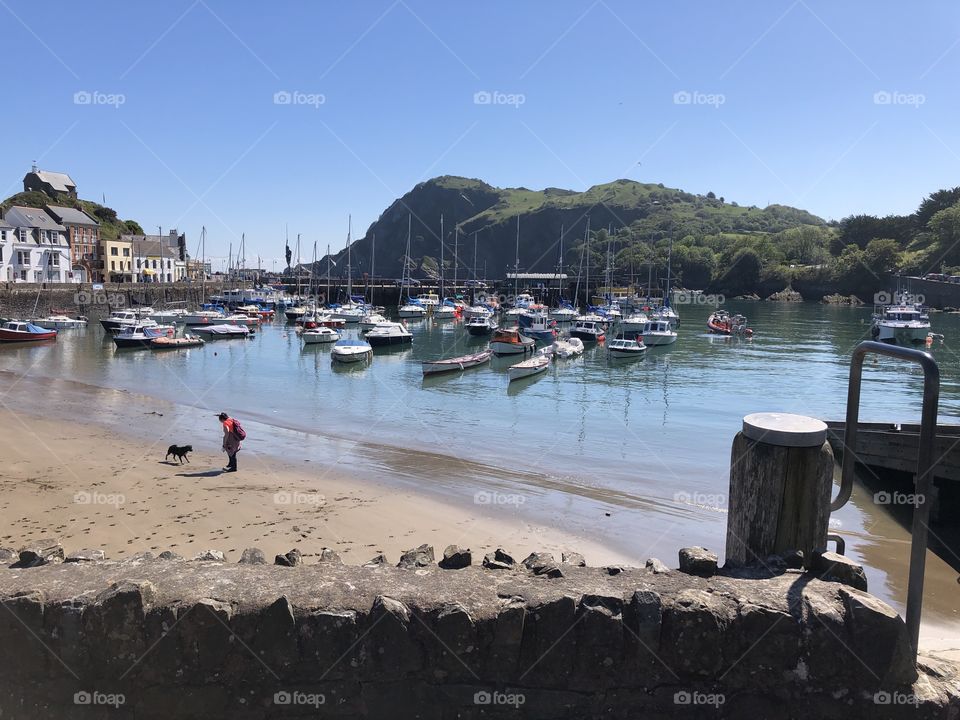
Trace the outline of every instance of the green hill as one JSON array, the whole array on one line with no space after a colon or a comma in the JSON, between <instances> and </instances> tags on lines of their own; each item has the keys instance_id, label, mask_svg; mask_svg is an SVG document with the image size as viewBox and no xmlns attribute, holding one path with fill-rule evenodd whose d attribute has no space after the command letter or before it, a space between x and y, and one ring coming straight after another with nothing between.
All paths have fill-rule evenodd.
<instances>
[{"instance_id":1,"label":"green hill","mask_svg":"<svg viewBox=\"0 0 960 720\"><path fill-rule=\"evenodd\" d=\"M91 201L73 198L67 195L59 195L55 201L41 191L30 191L18 193L4 200L0 207L4 213L13 205L37 208L42 208L47 205L58 205L82 210L100 223L100 235L103 240L110 240L115 239L124 233L143 234L142 228L136 221L119 219L115 210Z\"/></svg>"},{"instance_id":2,"label":"green hill","mask_svg":"<svg viewBox=\"0 0 960 720\"><path fill-rule=\"evenodd\" d=\"M457 277L501 278L516 265L517 221L519 216L519 261L521 272L554 272L558 266L561 229L563 234L563 271L574 277L580 269L588 220L591 231L588 256L594 277L603 272L609 252L615 281L623 284L635 276L646 279L648 263L662 273L669 243L674 242L674 269L690 287L703 287L724 277L724 267L733 264L737 253L748 250L758 254L760 268L788 263L817 263L833 232L824 220L804 210L781 205L743 207L712 194L699 195L660 185L620 179L579 192L561 189L496 188L480 180L443 175L419 184L391 204L352 247L352 262L355 278L369 272L372 246L375 238L376 277L401 277L409 217L412 223L410 260L414 277L435 277L440 259L440 216L444 218L444 276L452 279L456 229L459 225ZM337 274L345 274L346 250L336 253ZM806 227L804 242L780 235ZM322 274L327 266L321 261L317 268ZM812 242L806 253L799 250Z\"/></svg>"}]
</instances>

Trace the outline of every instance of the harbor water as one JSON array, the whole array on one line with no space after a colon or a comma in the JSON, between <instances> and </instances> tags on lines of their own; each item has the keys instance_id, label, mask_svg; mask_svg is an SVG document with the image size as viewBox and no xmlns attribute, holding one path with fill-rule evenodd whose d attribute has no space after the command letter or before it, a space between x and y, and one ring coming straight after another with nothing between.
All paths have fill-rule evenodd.
<instances>
[{"instance_id":1,"label":"harbor water","mask_svg":"<svg viewBox=\"0 0 960 720\"><path fill-rule=\"evenodd\" d=\"M83 403L85 388L106 388L163 400L198 416L224 410L244 420L254 451L311 460L321 482L324 469L401 484L458 503L472 503L480 513L520 514L566 528L629 553L639 564L652 555L673 564L677 547L699 544L723 553L730 446L745 414L763 411L791 412L826 419L843 419L850 354L858 342L870 338L870 309L821 305L729 302L725 309L746 315L756 335L751 339L712 336L705 331L709 305L680 306L679 340L671 346L650 348L642 360L609 360L603 345L589 346L581 358L555 361L544 375L509 383L506 370L517 358L494 358L490 365L424 380L419 362L483 350L488 340L469 336L459 321L409 321L414 343L401 349L378 349L369 365L341 366L331 362L329 345L305 345L283 320L264 326L254 339L214 341L202 348L162 353L117 349L99 326L61 333L55 344L0 346L4 406L44 414L70 411L118 428L132 421L122 400ZM832 517L831 525L846 538L848 554L867 565L870 590L903 611L910 538L902 516L875 502L872 492L859 485L850 503ZM864 371L861 420L919 422L923 373L918 368L888 359L869 360ZM941 366L940 421L954 422L960 410L960 315L933 314L932 329L946 338L929 349ZM957 572L933 556L927 566L924 621L959 630ZM195 432L219 442L219 425L212 419ZM31 406L42 383L46 407Z\"/></svg>"}]
</instances>

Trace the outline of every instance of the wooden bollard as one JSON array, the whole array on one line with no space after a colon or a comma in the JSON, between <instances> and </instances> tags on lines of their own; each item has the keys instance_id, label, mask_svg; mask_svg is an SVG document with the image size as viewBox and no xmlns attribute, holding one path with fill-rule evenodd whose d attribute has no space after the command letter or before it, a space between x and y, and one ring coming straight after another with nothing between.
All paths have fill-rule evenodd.
<instances>
[{"instance_id":1,"label":"wooden bollard","mask_svg":"<svg viewBox=\"0 0 960 720\"><path fill-rule=\"evenodd\" d=\"M726 561L732 565L761 564L768 556L794 550L802 550L805 565L810 566L815 552L826 551L834 461L832 449L826 441L827 426L818 419L783 413L757 413L744 417L742 431L737 434L732 444L728 506Z\"/></svg>"}]
</instances>

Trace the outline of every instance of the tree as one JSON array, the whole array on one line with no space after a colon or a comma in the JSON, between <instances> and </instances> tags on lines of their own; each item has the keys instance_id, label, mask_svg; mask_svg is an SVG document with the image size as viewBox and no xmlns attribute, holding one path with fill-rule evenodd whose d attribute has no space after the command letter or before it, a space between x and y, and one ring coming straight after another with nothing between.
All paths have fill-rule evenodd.
<instances>
[{"instance_id":1,"label":"tree","mask_svg":"<svg viewBox=\"0 0 960 720\"><path fill-rule=\"evenodd\" d=\"M133 220L124 220L124 225L128 233L138 235L144 235L144 231L138 222Z\"/></svg>"},{"instance_id":2,"label":"tree","mask_svg":"<svg viewBox=\"0 0 960 720\"><path fill-rule=\"evenodd\" d=\"M709 199L716 199L716 196L714 192L710 191L705 196Z\"/></svg>"},{"instance_id":3,"label":"tree","mask_svg":"<svg viewBox=\"0 0 960 720\"><path fill-rule=\"evenodd\" d=\"M878 274L892 272L899 266L901 256L899 243L895 239L879 238L870 241L864 251L863 259L868 267Z\"/></svg>"},{"instance_id":4,"label":"tree","mask_svg":"<svg viewBox=\"0 0 960 720\"><path fill-rule=\"evenodd\" d=\"M946 264L951 265L960 261L960 201L953 205L934 214L927 225L935 237L935 246L932 256L936 265Z\"/></svg>"},{"instance_id":5,"label":"tree","mask_svg":"<svg viewBox=\"0 0 960 720\"><path fill-rule=\"evenodd\" d=\"M923 200L917 210L913 217L917 227L921 228L926 227L935 214L942 210L949 208L960 201L960 186L955 188L936 191Z\"/></svg>"},{"instance_id":6,"label":"tree","mask_svg":"<svg viewBox=\"0 0 960 720\"><path fill-rule=\"evenodd\" d=\"M753 249L745 248L736 253L730 266L719 280L723 288L732 294L741 294L752 292L756 287L759 281L761 269L761 262L759 257Z\"/></svg>"}]
</instances>

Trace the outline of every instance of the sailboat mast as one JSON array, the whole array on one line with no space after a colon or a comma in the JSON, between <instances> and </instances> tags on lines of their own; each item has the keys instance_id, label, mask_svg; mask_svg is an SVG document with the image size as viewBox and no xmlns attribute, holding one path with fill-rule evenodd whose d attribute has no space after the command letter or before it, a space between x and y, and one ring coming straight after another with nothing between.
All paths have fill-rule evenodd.
<instances>
[{"instance_id":1,"label":"sailboat mast","mask_svg":"<svg viewBox=\"0 0 960 720\"><path fill-rule=\"evenodd\" d=\"M668 250L667 275L666 280L666 284L664 293L663 306L668 308L670 305L670 293L671 273L672 251L672 237L671 237Z\"/></svg>"},{"instance_id":2,"label":"sailboat mast","mask_svg":"<svg viewBox=\"0 0 960 720\"><path fill-rule=\"evenodd\" d=\"M520 227L520 217L518 213L517 220L516 243L515 274L515 291L514 295L515 301L518 294L519 259L519 249Z\"/></svg>"},{"instance_id":3,"label":"sailboat mast","mask_svg":"<svg viewBox=\"0 0 960 720\"><path fill-rule=\"evenodd\" d=\"M440 221L440 254L439 277L439 296L442 298L444 294L443 290L444 274L444 224L443 215L441 212Z\"/></svg>"},{"instance_id":4,"label":"sailboat mast","mask_svg":"<svg viewBox=\"0 0 960 720\"><path fill-rule=\"evenodd\" d=\"M348 224L347 247L348 253L347 272L348 276L347 289L347 300L349 304L352 294L352 275L351 252L351 215L348 215Z\"/></svg>"},{"instance_id":5,"label":"sailboat mast","mask_svg":"<svg viewBox=\"0 0 960 720\"><path fill-rule=\"evenodd\" d=\"M562 223L559 244L559 252L557 276L558 284L558 305L559 303L559 298L562 294L562 279L561 279L563 263L563 246L564 226Z\"/></svg>"},{"instance_id":6,"label":"sailboat mast","mask_svg":"<svg viewBox=\"0 0 960 720\"><path fill-rule=\"evenodd\" d=\"M330 271L331 269L330 246L328 243L327 248L327 253L328 267L326 281L326 304L329 305L330 303Z\"/></svg>"},{"instance_id":7,"label":"sailboat mast","mask_svg":"<svg viewBox=\"0 0 960 720\"><path fill-rule=\"evenodd\" d=\"M474 236L474 247L473 270L473 276L476 281L477 277L477 232L475 229Z\"/></svg>"},{"instance_id":8,"label":"sailboat mast","mask_svg":"<svg viewBox=\"0 0 960 720\"><path fill-rule=\"evenodd\" d=\"M453 296L456 300L457 292L457 273L458 249L459 223L455 225L455 240L454 251L453 274Z\"/></svg>"},{"instance_id":9,"label":"sailboat mast","mask_svg":"<svg viewBox=\"0 0 960 720\"><path fill-rule=\"evenodd\" d=\"M585 305L589 310L590 302L590 297L589 293L590 289L589 280L590 256L589 238L590 234L590 219L588 216L586 225L585 236L586 262L585 279Z\"/></svg>"},{"instance_id":10,"label":"sailboat mast","mask_svg":"<svg viewBox=\"0 0 960 720\"><path fill-rule=\"evenodd\" d=\"M370 303L373 304L373 295L374 289L373 289L375 274L374 270L375 268L375 233L372 233L371 246L371 258L370 281Z\"/></svg>"},{"instance_id":11,"label":"sailboat mast","mask_svg":"<svg viewBox=\"0 0 960 720\"><path fill-rule=\"evenodd\" d=\"M297 265L296 269L297 285L297 302L300 303L301 287L301 274L299 266L300 264L300 233L297 234L296 253L296 261Z\"/></svg>"},{"instance_id":12,"label":"sailboat mast","mask_svg":"<svg viewBox=\"0 0 960 720\"><path fill-rule=\"evenodd\" d=\"M315 240L313 244L313 254L311 266L310 281L310 289L309 293L311 297L314 297L316 292L315 285L315 278L317 258L317 241Z\"/></svg>"},{"instance_id":13,"label":"sailboat mast","mask_svg":"<svg viewBox=\"0 0 960 720\"><path fill-rule=\"evenodd\" d=\"M201 239L201 274L202 278L201 285L201 304L205 303L205 287L206 273L205 268L206 264L205 257L205 243L206 231L205 226L202 226Z\"/></svg>"}]
</instances>

